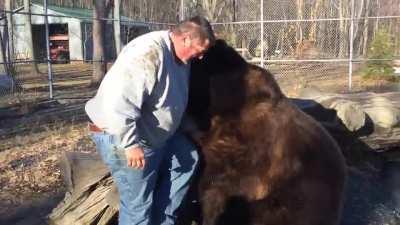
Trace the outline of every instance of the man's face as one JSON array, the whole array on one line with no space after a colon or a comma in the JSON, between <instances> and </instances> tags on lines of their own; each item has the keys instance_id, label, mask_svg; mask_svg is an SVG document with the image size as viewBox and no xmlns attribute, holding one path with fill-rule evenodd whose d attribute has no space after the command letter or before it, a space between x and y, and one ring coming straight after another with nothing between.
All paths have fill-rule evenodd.
<instances>
[{"instance_id":1,"label":"man's face","mask_svg":"<svg viewBox=\"0 0 400 225\"><path fill-rule=\"evenodd\" d=\"M209 40L207 39L203 41L198 38L191 38L190 36L186 36L183 40L183 46L184 46L181 60L185 63L187 63L191 60L195 58L201 59L210 46Z\"/></svg>"},{"instance_id":2,"label":"man's face","mask_svg":"<svg viewBox=\"0 0 400 225\"><path fill-rule=\"evenodd\" d=\"M210 46L209 41L207 38L205 41L202 41L198 38L194 38L196 39L191 39L191 47L190 45L191 50L190 59L199 58L197 59L202 59L203 56Z\"/></svg>"}]
</instances>

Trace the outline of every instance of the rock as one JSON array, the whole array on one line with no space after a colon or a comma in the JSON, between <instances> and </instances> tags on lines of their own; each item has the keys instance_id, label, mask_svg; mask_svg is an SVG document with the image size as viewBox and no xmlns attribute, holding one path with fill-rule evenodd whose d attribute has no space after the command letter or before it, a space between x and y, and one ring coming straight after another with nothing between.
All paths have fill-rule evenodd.
<instances>
[{"instance_id":1,"label":"rock","mask_svg":"<svg viewBox=\"0 0 400 225\"><path fill-rule=\"evenodd\" d=\"M368 104L364 107L364 111L368 114L373 122L377 125L384 128L392 128L398 126L400 121L400 110L397 108L395 106L390 100L384 97L379 96L371 99L369 104Z\"/></svg>"},{"instance_id":2,"label":"rock","mask_svg":"<svg viewBox=\"0 0 400 225\"><path fill-rule=\"evenodd\" d=\"M374 92L354 93L344 94L326 93L322 92L315 88L310 88L303 90L300 94L300 98L293 100L294 104L298 105L300 108L318 121L331 132L336 132L339 137L344 128L355 136L372 150L379 152L383 152L396 147L400 146L400 92L372 93Z\"/></svg>"},{"instance_id":3,"label":"rock","mask_svg":"<svg viewBox=\"0 0 400 225\"><path fill-rule=\"evenodd\" d=\"M399 123L400 114L399 110L398 110L394 108L376 107L371 107L373 108L366 108L365 110L366 112L370 117L374 123L375 124L381 127L386 128L391 128L396 127Z\"/></svg>"},{"instance_id":4,"label":"rock","mask_svg":"<svg viewBox=\"0 0 400 225\"><path fill-rule=\"evenodd\" d=\"M303 98L315 101L320 104L327 109L334 109L336 112L337 119L339 119L344 126L350 131L354 132L359 130L365 126L366 120L366 114L363 109L360 103L343 98L336 94L332 93L325 93L314 87L310 88L303 89L300 94L301 98Z\"/></svg>"},{"instance_id":5,"label":"rock","mask_svg":"<svg viewBox=\"0 0 400 225\"><path fill-rule=\"evenodd\" d=\"M375 96L377 97L374 97L370 100L371 104L375 106L386 107L394 107L394 106L390 100L388 98L380 96Z\"/></svg>"},{"instance_id":6,"label":"rock","mask_svg":"<svg viewBox=\"0 0 400 225\"><path fill-rule=\"evenodd\" d=\"M360 130L365 125L366 121L366 114L359 103L343 99L342 99L335 101L331 104L329 108L335 109L337 113L337 116L348 130L353 132L356 131Z\"/></svg>"}]
</instances>

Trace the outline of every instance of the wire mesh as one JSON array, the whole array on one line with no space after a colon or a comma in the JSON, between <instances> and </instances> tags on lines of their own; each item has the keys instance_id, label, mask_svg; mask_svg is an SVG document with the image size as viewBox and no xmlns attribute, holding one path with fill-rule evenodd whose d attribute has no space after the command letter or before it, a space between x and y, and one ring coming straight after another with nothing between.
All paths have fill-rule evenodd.
<instances>
[{"instance_id":1,"label":"wire mesh","mask_svg":"<svg viewBox=\"0 0 400 225\"><path fill-rule=\"evenodd\" d=\"M380 1L334 1L312 0L270 0L268 1L232 1L232 4L237 4L237 10L234 14L233 20L225 22L220 20L214 21L214 27L221 38L225 39L250 62L263 66L273 72L281 84L298 84L298 86L306 86L317 82L319 87L321 81L331 84L332 91L346 92L350 91L360 91L360 77L364 72L367 63L376 60L381 60L391 66L400 56L399 35L400 29L400 1L392 0L384 4ZM381 45L390 45L392 50L389 56L371 54L371 48L378 35L383 32L388 35L387 43ZM340 85L334 88L334 81Z\"/></svg>"}]
</instances>

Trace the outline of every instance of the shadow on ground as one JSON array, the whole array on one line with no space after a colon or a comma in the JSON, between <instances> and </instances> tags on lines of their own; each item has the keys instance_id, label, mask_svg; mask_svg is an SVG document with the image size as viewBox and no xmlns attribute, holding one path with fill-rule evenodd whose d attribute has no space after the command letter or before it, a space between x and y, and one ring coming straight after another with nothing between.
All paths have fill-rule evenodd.
<instances>
[{"instance_id":1,"label":"shadow on ground","mask_svg":"<svg viewBox=\"0 0 400 225\"><path fill-rule=\"evenodd\" d=\"M16 209L15 211L3 218L0 218L0 224L9 225L44 225L48 224L47 221L47 216L57 205L63 198L65 193L57 193L53 195L40 199L35 200L32 202Z\"/></svg>"}]
</instances>

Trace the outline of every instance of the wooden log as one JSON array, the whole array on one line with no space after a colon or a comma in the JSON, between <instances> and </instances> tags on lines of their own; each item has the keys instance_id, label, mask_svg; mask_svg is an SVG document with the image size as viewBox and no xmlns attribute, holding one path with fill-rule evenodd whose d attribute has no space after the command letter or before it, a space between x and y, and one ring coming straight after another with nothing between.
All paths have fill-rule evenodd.
<instances>
[{"instance_id":1,"label":"wooden log","mask_svg":"<svg viewBox=\"0 0 400 225\"><path fill-rule=\"evenodd\" d=\"M103 163L98 155L93 153L85 153L73 152L64 154L60 161L62 170L63 177L67 187L67 192L65 198L52 212L49 216L49 223L56 225L76 225L99 224L106 225L116 220L118 209L109 204L107 196L113 188L113 181L107 168Z\"/></svg>"},{"instance_id":2,"label":"wooden log","mask_svg":"<svg viewBox=\"0 0 400 225\"><path fill-rule=\"evenodd\" d=\"M107 168L97 153L90 153L70 152L64 154L60 160L61 170L67 190L64 200L55 208L49 216L49 224L54 225L86 225L90 224L97 225L106 225L117 224L119 205L119 194L117 189ZM191 215L190 217L179 221L178 225L186 225L193 224L191 219L196 215ZM192 203L190 202L188 207L190 208ZM189 213L193 213L188 208Z\"/></svg>"}]
</instances>

